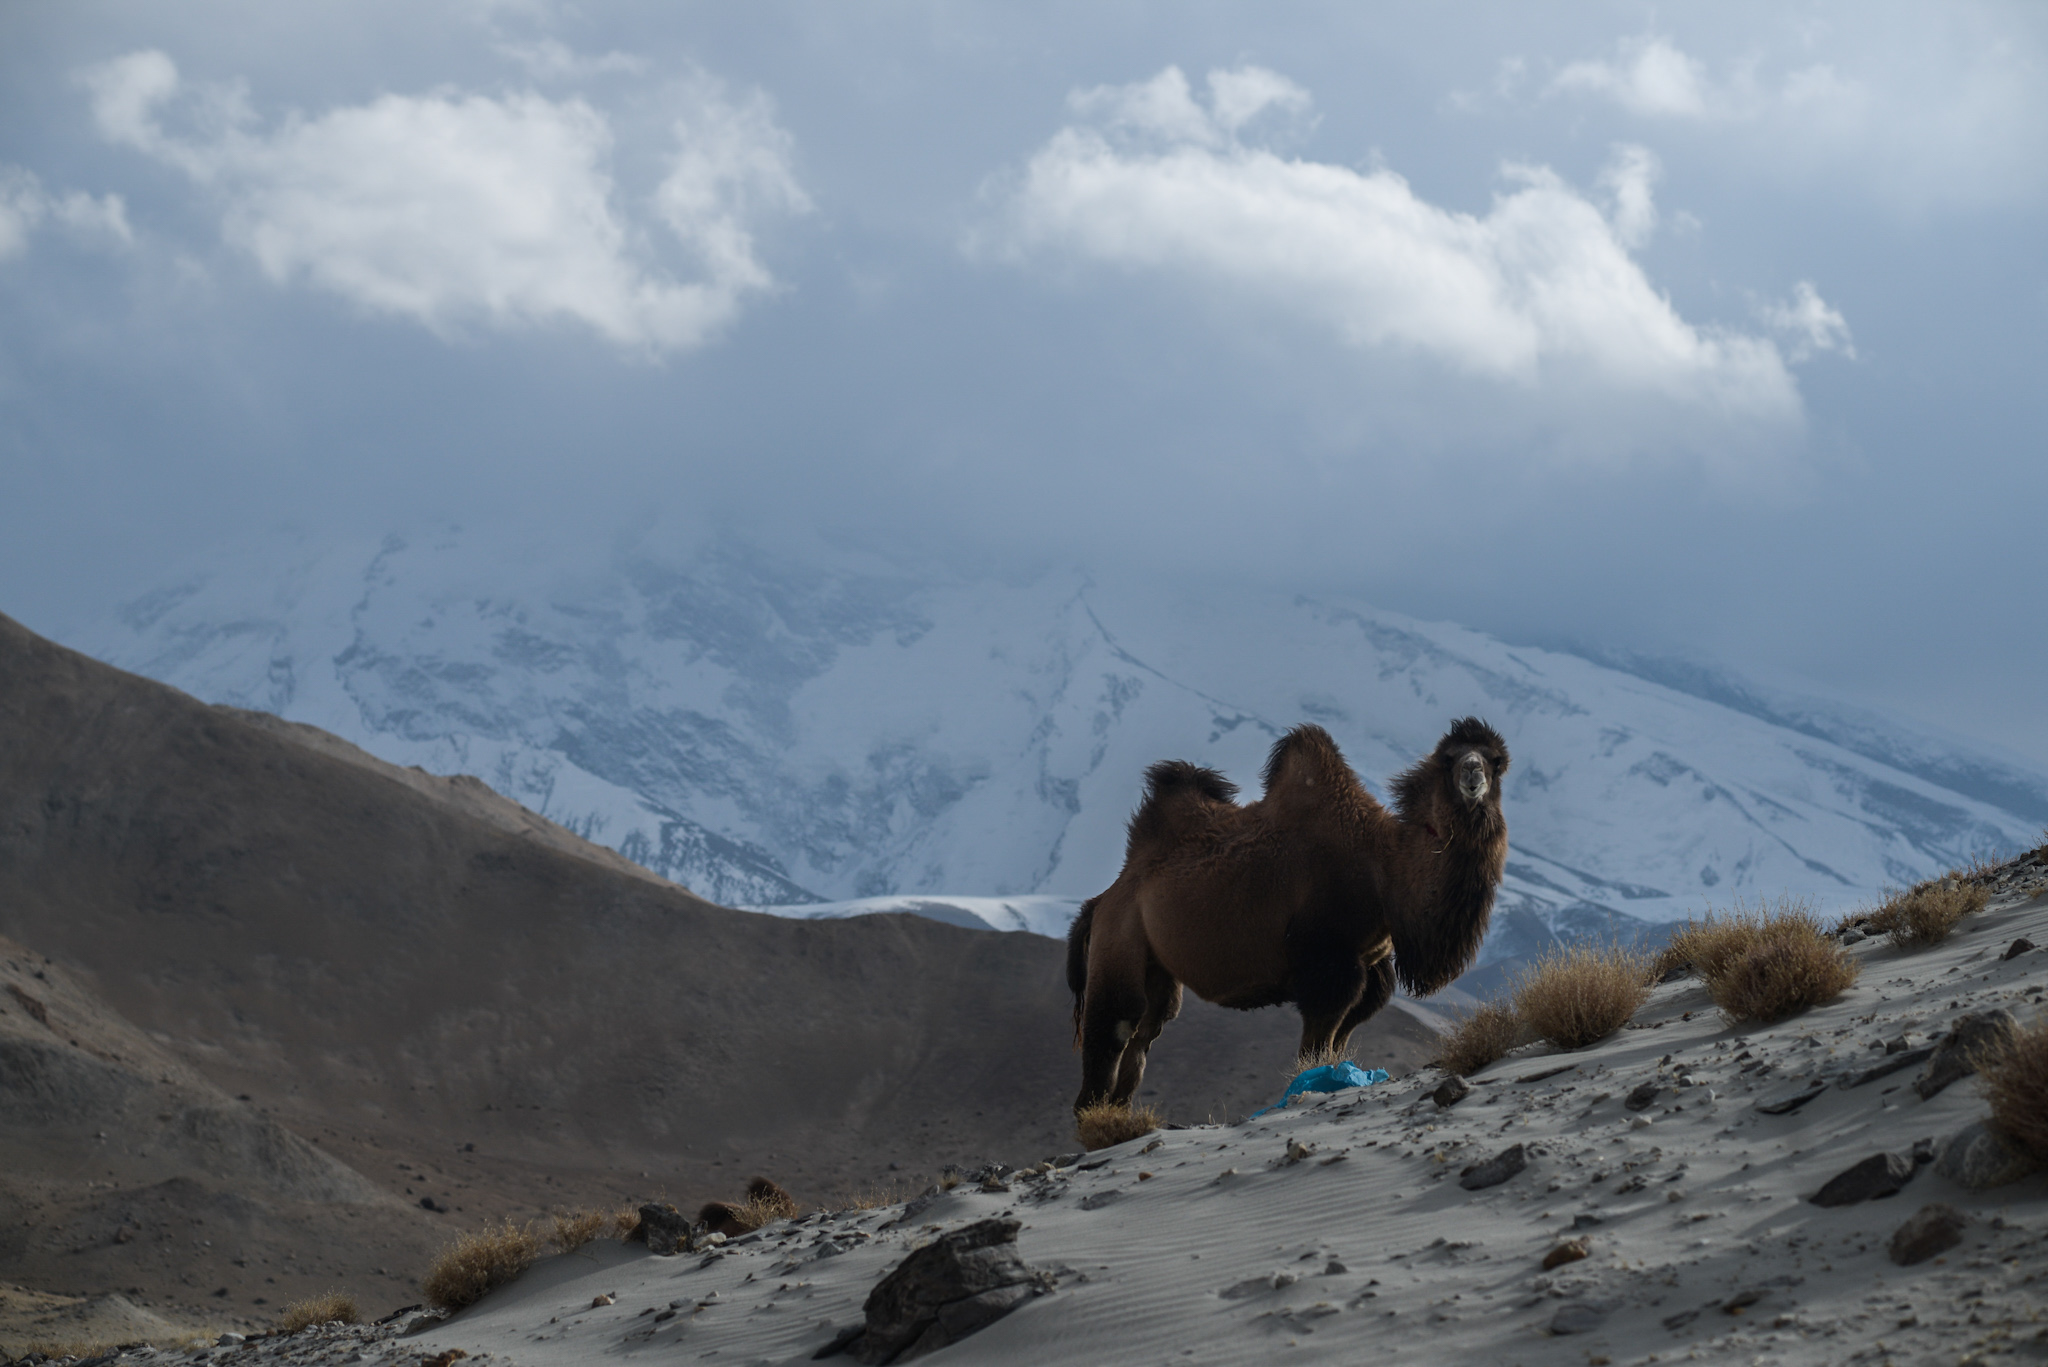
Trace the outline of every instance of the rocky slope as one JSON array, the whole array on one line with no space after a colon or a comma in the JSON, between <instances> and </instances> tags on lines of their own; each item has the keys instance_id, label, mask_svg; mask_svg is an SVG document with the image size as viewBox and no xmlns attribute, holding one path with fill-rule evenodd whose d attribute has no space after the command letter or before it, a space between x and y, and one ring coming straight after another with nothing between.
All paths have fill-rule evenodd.
<instances>
[{"instance_id":1,"label":"rocky slope","mask_svg":"<svg viewBox=\"0 0 2048 1367\"><path fill-rule=\"evenodd\" d=\"M329 1237L305 1266L399 1294L417 1272L416 1248L485 1213L520 1214L654 1190L684 1201L734 1194L751 1169L766 1168L807 1199L1060 1145L1076 1080L1061 945L896 915L808 922L738 912L708 903L474 784L402 771L310 729L201 702L54 645L0 617L0 925L52 1025L6 1007L0 1115L30 1116L5 1142L43 1144L0 1239L0 1278L75 1292L143 1285L162 1297L209 1280L236 1314L277 1298L249 1267L218 1267L264 1220L251 1200L408 1204L406 1236ZM1293 1049L1295 1018L1282 1012L1229 1013L1196 1005L1160 1044L1150 1084L1170 1113L1192 1120L1241 1112L1264 1097ZM1390 1011L1359 1042L1373 1060L1403 1071L1424 1056L1429 1028ZM148 1229L175 1228L192 1264L163 1263L171 1282L129 1278L154 1245L113 1243L130 1210ZM187 1248L217 1205L239 1233L203 1257ZM176 1106L152 1101L159 1068L194 1088ZM176 1178L179 1206L150 1195Z\"/></svg>"}]
</instances>

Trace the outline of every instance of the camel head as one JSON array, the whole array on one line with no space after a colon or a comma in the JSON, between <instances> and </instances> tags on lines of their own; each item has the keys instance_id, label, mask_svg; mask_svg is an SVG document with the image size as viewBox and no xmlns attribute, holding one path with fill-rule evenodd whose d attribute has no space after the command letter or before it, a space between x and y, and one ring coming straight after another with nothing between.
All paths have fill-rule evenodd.
<instances>
[{"instance_id":1,"label":"camel head","mask_svg":"<svg viewBox=\"0 0 2048 1367\"><path fill-rule=\"evenodd\" d=\"M1438 830L1440 837L1455 832L1490 840L1505 835L1505 824L1501 809L1501 780L1511 761L1503 738L1482 720L1468 717L1455 722L1430 755L1400 776L1394 782L1395 805L1402 818Z\"/></svg>"},{"instance_id":2,"label":"camel head","mask_svg":"<svg viewBox=\"0 0 2048 1367\"><path fill-rule=\"evenodd\" d=\"M1410 897L1404 898L1393 927L1397 970L1408 990L1420 996L1437 990L1470 966L1487 929L1495 890L1504 873L1508 834L1501 806L1501 780L1510 763L1505 741L1477 717L1455 721L1433 751L1393 781L1395 816L1411 832Z\"/></svg>"}]
</instances>

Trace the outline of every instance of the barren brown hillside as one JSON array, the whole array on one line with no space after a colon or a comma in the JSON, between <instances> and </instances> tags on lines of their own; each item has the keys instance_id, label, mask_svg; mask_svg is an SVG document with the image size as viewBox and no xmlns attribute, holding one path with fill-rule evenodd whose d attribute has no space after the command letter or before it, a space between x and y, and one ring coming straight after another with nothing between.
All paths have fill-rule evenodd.
<instances>
[{"instance_id":1,"label":"barren brown hillside","mask_svg":"<svg viewBox=\"0 0 2048 1367\"><path fill-rule=\"evenodd\" d=\"M358 1169L385 1194L410 1204L411 1240L433 1241L485 1215L662 1192L682 1201L735 1193L752 1170L768 1171L809 1200L891 1180L920 1181L942 1164L1029 1160L1073 1146L1065 1110L1075 1079L1059 944L1029 935L969 931L904 915L804 923L707 904L468 781L397 770L321 732L204 703L58 647L0 616L0 930L69 975L206 1083ZM1294 1041L1290 1013L1225 1013L1195 1003L1159 1044L1147 1091L1171 1118L1198 1120L1271 1100ZM1361 1058L1402 1072L1423 1054L1424 1028L1390 1011L1357 1037ZM246 1308L259 1280L224 1262L205 1275ZM369 1278L399 1253L352 1250L336 1273ZM101 1290L96 1256L69 1290ZM392 1297L416 1268L385 1268ZM420 1196L458 1209L444 1215L418 1209Z\"/></svg>"}]
</instances>

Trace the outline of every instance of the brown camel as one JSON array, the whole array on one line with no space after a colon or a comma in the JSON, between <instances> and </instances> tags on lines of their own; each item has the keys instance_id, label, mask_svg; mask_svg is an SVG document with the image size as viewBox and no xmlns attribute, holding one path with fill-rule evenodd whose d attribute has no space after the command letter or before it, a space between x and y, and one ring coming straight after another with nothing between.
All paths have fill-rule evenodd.
<instances>
[{"instance_id":1,"label":"brown camel","mask_svg":"<svg viewBox=\"0 0 2048 1367\"><path fill-rule=\"evenodd\" d=\"M1130 822L1125 866L1109 890L1084 904L1068 935L1067 969L1084 1077L1075 1110L1100 1101L1126 1105L1139 1085L1150 1045L1180 1010L1183 983L1209 1002L1244 1010L1293 1001L1302 1015L1301 1058L1339 1051L1355 1028L1389 1001L1397 978L1417 996L1437 991L1469 967L1486 931L1508 846L1499 785L1510 759L1502 737L1475 717L1456 721L1432 753L1396 778L1391 812L1368 793L1323 728L1301 725L1276 742L1265 768L1263 798L1240 807L1235 786L1214 771L1176 760L1150 767L1145 797Z\"/></svg>"}]
</instances>

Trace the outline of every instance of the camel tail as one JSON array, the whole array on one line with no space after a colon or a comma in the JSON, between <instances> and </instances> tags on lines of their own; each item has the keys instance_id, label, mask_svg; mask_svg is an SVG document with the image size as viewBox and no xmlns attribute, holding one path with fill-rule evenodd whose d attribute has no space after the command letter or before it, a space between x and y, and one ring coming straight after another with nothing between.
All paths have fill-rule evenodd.
<instances>
[{"instance_id":1,"label":"camel tail","mask_svg":"<svg viewBox=\"0 0 2048 1367\"><path fill-rule=\"evenodd\" d=\"M1085 900L1068 933L1066 967L1067 982L1074 997L1073 1017L1075 1032L1075 1047L1079 1048L1083 1005L1087 976L1087 961L1094 909L1099 898Z\"/></svg>"}]
</instances>

